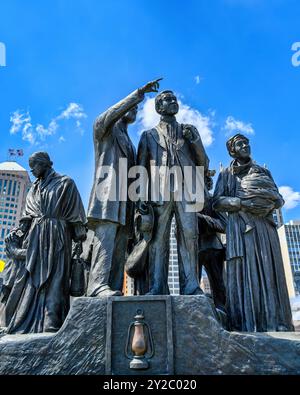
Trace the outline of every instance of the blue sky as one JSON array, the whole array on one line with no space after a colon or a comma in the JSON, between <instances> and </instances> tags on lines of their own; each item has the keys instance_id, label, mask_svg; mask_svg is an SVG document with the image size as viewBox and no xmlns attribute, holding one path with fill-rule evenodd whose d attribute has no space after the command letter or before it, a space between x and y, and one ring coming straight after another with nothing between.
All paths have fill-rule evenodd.
<instances>
[{"instance_id":1,"label":"blue sky","mask_svg":"<svg viewBox=\"0 0 300 395\"><path fill-rule=\"evenodd\" d=\"M253 157L258 163L268 165L279 187L285 186L289 205L296 207L284 210L285 220L300 218L300 153L299 120L300 68L292 65L292 43L300 41L300 26L299 22L300 4L297 0L175 0L171 2L159 0L63 0L25 1L3 0L0 4L0 41L6 45L6 67L0 67L0 161L6 160L8 148L24 148L24 156L19 162L28 169L27 159L32 152L42 149L47 150L53 159L56 170L74 177L86 205L92 184L94 165L92 134L93 119L100 113L135 89L152 79L162 77L161 89L171 89L179 94L186 116L196 120L205 137L212 168L218 170L220 161L225 167L230 161L225 146L226 139L238 124L250 134ZM152 104L148 99L137 123L129 129L133 140L137 145L140 132L152 118L147 112ZM13 131L10 118L26 120Z\"/></svg>"}]
</instances>

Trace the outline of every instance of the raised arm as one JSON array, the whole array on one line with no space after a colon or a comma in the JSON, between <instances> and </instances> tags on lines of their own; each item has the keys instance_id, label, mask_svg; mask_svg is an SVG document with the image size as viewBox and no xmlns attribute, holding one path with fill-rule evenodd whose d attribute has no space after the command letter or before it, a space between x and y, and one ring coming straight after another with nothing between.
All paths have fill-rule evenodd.
<instances>
[{"instance_id":1,"label":"raised arm","mask_svg":"<svg viewBox=\"0 0 300 395\"><path fill-rule=\"evenodd\" d=\"M112 125L120 119L132 108L141 102L144 98L145 93L153 92L157 92L159 87L159 81L162 79L158 79L147 83L147 84L142 87L136 90L119 102L111 107L106 111L96 118L94 125L94 136L96 140L103 138L105 134L109 131Z\"/></svg>"},{"instance_id":2,"label":"raised arm","mask_svg":"<svg viewBox=\"0 0 300 395\"><path fill-rule=\"evenodd\" d=\"M230 191L228 190L229 186L228 174L225 168L219 175L216 185L213 197L213 209L218 212L238 212L241 208L241 201L239 197L230 196Z\"/></svg>"},{"instance_id":3,"label":"raised arm","mask_svg":"<svg viewBox=\"0 0 300 395\"><path fill-rule=\"evenodd\" d=\"M201 225L207 228L211 232L225 233L226 225L226 219L225 214L221 213L217 213L222 215L222 217L215 218L204 214L198 213L198 217Z\"/></svg>"},{"instance_id":4,"label":"raised arm","mask_svg":"<svg viewBox=\"0 0 300 395\"><path fill-rule=\"evenodd\" d=\"M135 90L135 91L111 107L106 111L97 117L94 124L94 135L95 139L100 139L104 137L109 130L112 125L120 119L133 107L139 103L144 99L144 93L139 90Z\"/></svg>"}]
</instances>

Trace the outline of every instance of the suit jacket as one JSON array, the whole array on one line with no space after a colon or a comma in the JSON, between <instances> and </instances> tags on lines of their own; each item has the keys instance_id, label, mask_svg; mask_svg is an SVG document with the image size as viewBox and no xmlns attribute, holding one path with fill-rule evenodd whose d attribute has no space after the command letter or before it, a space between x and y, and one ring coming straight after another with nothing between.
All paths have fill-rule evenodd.
<instances>
[{"instance_id":1,"label":"suit jacket","mask_svg":"<svg viewBox=\"0 0 300 395\"><path fill-rule=\"evenodd\" d=\"M126 131L121 119L130 109L139 103L144 99L144 94L136 90L128 96L99 116L94 123L94 138L95 164L94 181L90 197L87 217L91 228L100 220L107 220L124 225L126 224L126 217L130 216L132 205L130 202L128 205L126 200L120 201L120 196L118 196L119 186L127 192L128 188L126 186L127 178L119 174L119 158L126 158L128 161L128 167L134 166L136 159L135 149ZM121 166L121 171L128 171Z\"/></svg>"},{"instance_id":2,"label":"suit jacket","mask_svg":"<svg viewBox=\"0 0 300 395\"><path fill-rule=\"evenodd\" d=\"M161 121L156 127L148 131L144 131L141 137L138 149L137 160L137 164L147 168L149 177L149 181L148 186L145 191L145 195L142 200L146 201L150 201L155 204L160 205L164 204L160 193L158 199L153 200L152 187L156 182L158 176L160 185L164 188L167 187L167 179L165 171L161 171L151 174L150 167L152 165L160 167L166 167L179 166L183 177L183 201L188 202L192 205L198 204L191 196L187 199L184 193L184 189L186 186L186 180L184 177L184 166L190 166L194 174L197 166L204 166L204 172L208 171L209 160L204 149L201 138L196 128L193 128L195 135L193 141L187 141L183 136L183 128L189 125L180 124L175 121L172 126L176 131L177 137L175 142L172 147L167 130L167 124ZM202 185L204 189L204 199L208 194L204 185Z\"/></svg>"}]
</instances>

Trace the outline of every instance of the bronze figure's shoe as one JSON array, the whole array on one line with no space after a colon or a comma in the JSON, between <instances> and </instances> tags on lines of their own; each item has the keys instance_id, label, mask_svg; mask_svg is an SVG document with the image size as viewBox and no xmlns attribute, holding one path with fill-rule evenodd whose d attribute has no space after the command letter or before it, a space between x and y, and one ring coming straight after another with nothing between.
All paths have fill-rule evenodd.
<instances>
[{"instance_id":1,"label":"bronze figure's shoe","mask_svg":"<svg viewBox=\"0 0 300 395\"><path fill-rule=\"evenodd\" d=\"M112 290L111 288L107 287L105 287L97 293L96 297L101 297L118 296L122 296L122 293L120 291L116 290Z\"/></svg>"},{"instance_id":2,"label":"bronze figure's shoe","mask_svg":"<svg viewBox=\"0 0 300 395\"><path fill-rule=\"evenodd\" d=\"M148 291L150 292L145 293L146 296L161 295L163 294L159 292L154 289L152 290Z\"/></svg>"}]
</instances>

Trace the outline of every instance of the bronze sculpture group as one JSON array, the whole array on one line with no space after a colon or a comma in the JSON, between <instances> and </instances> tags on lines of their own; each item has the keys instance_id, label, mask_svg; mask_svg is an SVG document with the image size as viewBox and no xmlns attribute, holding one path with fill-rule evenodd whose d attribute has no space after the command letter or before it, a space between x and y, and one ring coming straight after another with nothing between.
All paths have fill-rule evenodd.
<instances>
[{"instance_id":1,"label":"bronze sculpture group","mask_svg":"<svg viewBox=\"0 0 300 395\"><path fill-rule=\"evenodd\" d=\"M230 166L220 173L213 196L209 191L213 188L208 158L198 131L193 125L179 124L176 119L179 108L176 96L172 91L163 91L156 96L155 108L160 117L159 124L141 135L137 154L126 129L136 118L137 106L148 92L158 92L159 80L155 80L138 89L99 116L94 124L95 169L87 216L75 184L69 177L57 174L47 153L39 151L30 157L29 164L36 179L27 195L25 211L18 228L13 230L6 240L7 262L0 298L0 325L6 333L23 333L56 332L61 326L69 310L72 245L82 246L89 228L89 248L90 265L86 296L99 297L122 295L124 270L135 279L136 294L168 295L169 242L171 221L175 217L178 249L178 262L180 291L181 295L204 295L199 285L203 266L211 283L213 298L217 310L228 318L228 330L247 331L293 331L292 319L276 227L272 218L273 210L282 206L284 202L268 170L256 164L251 160L249 140L239 133L227 141L227 149L233 160ZM131 198L127 175L136 165L140 175L136 192L138 199ZM193 191L197 179L202 190L196 196L187 186L192 181ZM219 234L226 233L226 251ZM185 176L188 167L190 176Z\"/></svg>"}]
</instances>

